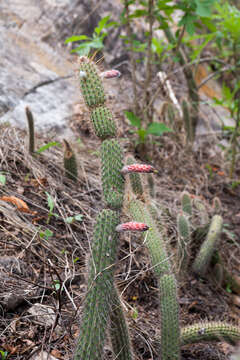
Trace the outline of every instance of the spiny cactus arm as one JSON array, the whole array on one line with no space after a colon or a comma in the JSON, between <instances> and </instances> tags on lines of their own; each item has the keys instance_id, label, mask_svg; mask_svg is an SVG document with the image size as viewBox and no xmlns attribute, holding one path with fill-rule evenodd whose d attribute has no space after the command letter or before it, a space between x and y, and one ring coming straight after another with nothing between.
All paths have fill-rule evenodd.
<instances>
[{"instance_id":1,"label":"spiny cactus arm","mask_svg":"<svg viewBox=\"0 0 240 360\"><path fill-rule=\"evenodd\" d=\"M208 233L206 239L203 243L195 260L193 264L193 269L194 273L200 276L204 276L208 268L208 266L219 241L220 235L222 228L223 220L221 216L217 215L215 215L212 219Z\"/></svg>"},{"instance_id":2,"label":"spiny cactus arm","mask_svg":"<svg viewBox=\"0 0 240 360\"><path fill-rule=\"evenodd\" d=\"M92 121L95 133L99 138L104 139L111 137L115 137L117 133L116 128L116 126L112 112L105 106L99 106L92 110L92 111L90 116Z\"/></svg>"},{"instance_id":3,"label":"spiny cactus arm","mask_svg":"<svg viewBox=\"0 0 240 360\"><path fill-rule=\"evenodd\" d=\"M129 177L132 190L135 195L142 196L143 194L143 188L141 178L139 174L137 173L132 173L128 175L130 176ZM129 165L136 163L134 157L129 155L126 159L126 164Z\"/></svg>"},{"instance_id":4,"label":"spiny cactus arm","mask_svg":"<svg viewBox=\"0 0 240 360\"><path fill-rule=\"evenodd\" d=\"M81 91L86 104L90 108L96 107L100 105L104 105L106 100L103 86L101 78L100 78L98 69L95 63L90 59L84 56L79 58L79 76Z\"/></svg>"},{"instance_id":5,"label":"spiny cactus arm","mask_svg":"<svg viewBox=\"0 0 240 360\"><path fill-rule=\"evenodd\" d=\"M177 227L179 236L178 251L179 267L179 271L180 273L184 273L186 271L188 263L189 257L188 251L188 247L190 240L190 225L187 217L183 214L178 214L177 219Z\"/></svg>"},{"instance_id":6,"label":"spiny cactus arm","mask_svg":"<svg viewBox=\"0 0 240 360\"><path fill-rule=\"evenodd\" d=\"M89 262L89 271L88 288L83 311L83 315L80 327L80 332L75 353L74 360L100 360L102 357L104 342L106 335L107 322L109 317L109 313L111 308L111 297L113 286L114 264L116 260L117 245L118 239L118 234L115 230L116 226L119 222L119 214L110 210L103 210L98 216L94 231L92 247L92 255Z\"/></svg>"},{"instance_id":7,"label":"spiny cactus arm","mask_svg":"<svg viewBox=\"0 0 240 360\"><path fill-rule=\"evenodd\" d=\"M35 149L35 143L34 126L34 119L31 111L29 107L27 107L25 108L28 125L29 137L29 153L32 154L34 153Z\"/></svg>"},{"instance_id":8,"label":"spiny cactus arm","mask_svg":"<svg viewBox=\"0 0 240 360\"><path fill-rule=\"evenodd\" d=\"M180 338L179 315L179 308L177 296L177 289L176 280L173 274L164 274L159 280L160 302L161 324L161 360L180 360Z\"/></svg>"},{"instance_id":9,"label":"spiny cactus arm","mask_svg":"<svg viewBox=\"0 0 240 360\"><path fill-rule=\"evenodd\" d=\"M192 216L192 201L190 195L187 191L184 191L181 195L181 201L182 211L188 215Z\"/></svg>"},{"instance_id":10,"label":"spiny cactus arm","mask_svg":"<svg viewBox=\"0 0 240 360\"><path fill-rule=\"evenodd\" d=\"M240 341L240 328L236 326L222 322L205 322L199 323L184 327L181 330L181 345L196 343L204 341L225 341L231 344L235 344Z\"/></svg>"},{"instance_id":11,"label":"spiny cactus arm","mask_svg":"<svg viewBox=\"0 0 240 360\"><path fill-rule=\"evenodd\" d=\"M120 171L123 166L123 156L121 147L115 138L110 140L103 140L101 147L101 163L102 183L104 199L107 205L108 206L114 209L120 209L123 203L124 191L124 179Z\"/></svg>"},{"instance_id":12,"label":"spiny cactus arm","mask_svg":"<svg viewBox=\"0 0 240 360\"><path fill-rule=\"evenodd\" d=\"M66 176L70 179L74 181L77 181L78 171L77 167L77 163L75 155L69 143L64 139L63 138L64 146L64 167Z\"/></svg>"},{"instance_id":13,"label":"spiny cactus arm","mask_svg":"<svg viewBox=\"0 0 240 360\"><path fill-rule=\"evenodd\" d=\"M142 222L148 225L150 229L146 232L144 243L148 248L150 255L153 268L157 276L159 277L165 273L170 271L171 267L167 253L165 249L165 245L162 236L162 234L158 231L157 226L146 207L140 200L134 200L129 203L129 211L131 215L135 221Z\"/></svg>"},{"instance_id":14,"label":"spiny cactus arm","mask_svg":"<svg viewBox=\"0 0 240 360\"><path fill-rule=\"evenodd\" d=\"M122 307L120 300L119 295L115 287L114 286L112 294L112 306L110 314L110 336L114 354L116 359L121 360L132 360L133 358L130 339L127 324Z\"/></svg>"}]
</instances>

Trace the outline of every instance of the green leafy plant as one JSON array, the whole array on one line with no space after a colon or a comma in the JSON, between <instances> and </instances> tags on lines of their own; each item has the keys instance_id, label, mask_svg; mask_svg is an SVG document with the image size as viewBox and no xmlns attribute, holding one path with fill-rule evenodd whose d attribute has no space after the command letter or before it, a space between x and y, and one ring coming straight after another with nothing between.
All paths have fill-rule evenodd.
<instances>
[{"instance_id":1,"label":"green leafy plant","mask_svg":"<svg viewBox=\"0 0 240 360\"><path fill-rule=\"evenodd\" d=\"M67 217L65 220L66 223L71 224L72 224L76 221L81 222L83 220L83 216L82 214L78 214L70 217Z\"/></svg>"},{"instance_id":2,"label":"green leafy plant","mask_svg":"<svg viewBox=\"0 0 240 360\"><path fill-rule=\"evenodd\" d=\"M154 122L150 123L144 128L143 122L141 118L137 117L134 113L128 111L124 111L124 113L127 118L130 122L131 126L135 127L136 129L136 134L138 135L138 139L137 143L140 143L145 144L149 135L161 136L165 133L170 132L173 130L169 128L163 123Z\"/></svg>"},{"instance_id":3,"label":"green leafy plant","mask_svg":"<svg viewBox=\"0 0 240 360\"><path fill-rule=\"evenodd\" d=\"M84 35L75 35L70 37L65 40L65 44L70 43L77 43L81 42L81 44L76 47L72 50L71 51L72 53L76 53L81 56L86 55L90 53L92 49L96 50L100 51L99 50L103 49L104 45L104 39L106 38L107 34L106 29L108 29L113 26L116 25L116 22L110 21L110 15L109 15L105 17L104 17L98 22L98 26L96 27L95 28L92 37L91 37Z\"/></svg>"},{"instance_id":4,"label":"green leafy plant","mask_svg":"<svg viewBox=\"0 0 240 360\"><path fill-rule=\"evenodd\" d=\"M0 350L0 352L1 360L6 360L8 356L8 352L3 350Z\"/></svg>"},{"instance_id":5,"label":"green leafy plant","mask_svg":"<svg viewBox=\"0 0 240 360\"><path fill-rule=\"evenodd\" d=\"M53 212L55 205L55 203L53 198L46 190L45 193L47 196L47 201L49 210L48 215L47 224L49 223L52 216L55 216L57 218L59 217L58 214L57 214Z\"/></svg>"},{"instance_id":6,"label":"green leafy plant","mask_svg":"<svg viewBox=\"0 0 240 360\"><path fill-rule=\"evenodd\" d=\"M40 231L39 234L40 237L46 239L48 241L50 237L54 236L53 235L53 232L49 229L44 230L46 231Z\"/></svg>"}]
</instances>

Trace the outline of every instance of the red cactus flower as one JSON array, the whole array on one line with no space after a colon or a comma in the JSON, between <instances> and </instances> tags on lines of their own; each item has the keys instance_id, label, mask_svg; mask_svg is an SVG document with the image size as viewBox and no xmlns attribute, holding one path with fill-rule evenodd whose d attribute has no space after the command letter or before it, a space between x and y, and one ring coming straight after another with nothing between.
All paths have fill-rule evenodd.
<instances>
[{"instance_id":1,"label":"red cactus flower","mask_svg":"<svg viewBox=\"0 0 240 360\"><path fill-rule=\"evenodd\" d=\"M158 172L153 166L144 164L130 164L132 165L127 165L122 168L121 172L122 174L133 173L151 173L155 172L156 173Z\"/></svg>"},{"instance_id":2,"label":"red cactus flower","mask_svg":"<svg viewBox=\"0 0 240 360\"><path fill-rule=\"evenodd\" d=\"M141 231L139 232L147 231L149 228L146 224L138 222L130 222L126 223L120 224L116 227L116 231L120 232L127 231Z\"/></svg>"},{"instance_id":3,"label":"red cactus flower","mask_svg":"<svg viewBox=\"0 0 240 360\"><path fill-rule=\"evenodd\" d=\"M111 70L109 70L101 73L101 77L107 79L114 78L118 77L117 78L121 76L121 72L117 70L113 69Z\"/></svg>"}]
</instances>

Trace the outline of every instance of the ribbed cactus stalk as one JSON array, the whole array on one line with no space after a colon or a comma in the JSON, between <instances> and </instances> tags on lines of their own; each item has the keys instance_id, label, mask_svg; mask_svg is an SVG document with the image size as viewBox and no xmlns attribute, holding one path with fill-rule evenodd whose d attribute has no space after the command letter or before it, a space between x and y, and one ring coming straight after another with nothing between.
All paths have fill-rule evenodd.
<instances>
[{"instance_id":1,"label":"ribbed cactus stalk","mask_svg":"<svg viewBox=\"0 0 240 360\"><path fill-rule=\"evenodd\" d=\"M164 274L159 280L160 301L161 323L161 360L180 360L180 338L179 315L179 308L177 296L177 287L175 278L173 274Z\"/></svg>"},{"instance_id":2,"label":"ribbed cactus stalk","mask_svg":"<svg viewBox=\"0 0 240 360\"><path fill-rule=\"evenodd\" d=\"M116 135L116 125L113 116L112 112L105 106L99 106L92 110L91 115L91 117L90 115L93 124L95 133L99 138L104 139L111 137L115 137Z\"/></svg>"},{"instance_id":3,"label":"ribbed cactus stalk","mask_svg":"<svg viewBox=\"0 0 240 360\"><path fill-rule=\"evenodd\" d=\"M155 184L154 179L152 175L153 174L148 174L147 177L147 181L149 189L149 193L152 198L155 198Z\"/></svg>"},{"instance_id":4,"label":"ribbed cactus stalk","mask_svg":"<svg viewBox=\"0 0 240 360\"><path fill-rule=\"evenodd\" d=\"M181 195L181 201L182 211L186 213L187 215L191 216L192 214L192 201L190 195L187 191L184 191Z\"/></svg>"},{"instance_id":5,"label":"ribbed cactus stalk","mask_svg":"<svg viewBox=\"0 0 240 360\"><path fill-rule=\"evenodd\" d=\"M117 209L121 207L123 203L124 189L124 179L120 171L123 166L123 156L121 147L116 139L109 140L103 140L101 147L101 158L102 180L102 185L103 189L104 199L106 203L110 208Z\"/></svg>"},{"instance_id":6,"label":"ribbed cactus stalk","mask_svg":"<svg viewBox=\"0 0 240 360\"><path fill-rule=\"evenodd\" d=\"M193 270L196 274L200 276L204 276L206 273L210 262L214 252L216 249L220 239L220 235L222 228L223 220L221 216L217 215L215 215L212 219L208 232L207 236L201 247L197 256L193 264Z\"/></svg>"},{"instance_id":7,"label":"ribbed cactus stalk","mask_svg":"<svg viewBox=\"0 0 240 360\"><path fill-rule=\"evenodd\" d=\"M132 360L133 358L129 334L124 312L123 312L120 300L119 295L116 288L114 286L112 296L112 308L110 314L110 326L109 330L111 339L112 346L115 358L119 360Z\"/></svg>"},{"instance_id":8,"label":"ribbed cactus stalk","mask_svg":"<svg viewBox=\"0 0 240 360\"><path fill-rule=\"evenodd\" d=\"M129 207L129 211L135 221L142 222L148 225L149 229L145 236L144 243L147 247L149 251L152 265L155 272L158 277L166 273L170 272L171 267L167 253L165 247L163 236L158 230L155 222L146 207L142 202L138 200L130 201Z\"/></svg>"},{"instance_id":9,"label":"ribbed cactus stalk","mask_svg":"<svg viewBox=\"0 0 240 360\"><path fill-rule=\"evenodd\" d=\"M231 324L226 323L222 322L202 322L204 323L199 323L184 327L181 330L181 345L196 343L204 341L221 341L219 342L225 341L231 344L237 344L240 340L240 328Z\"/></svg>"},{"instance_id":10,"label":"ribbed cactus stalk","mask_svg":"<svg viewBox=\"0 0 240 360\"><path fill-rule=\"evenodd\" d=\"M74 181L77 181L78 171L77 167L77 163L75 155L69 143L64 139L63 138L64 146L64 167L66 176L70 179Z\"/></svg>"},{"instance_id":11,"label":"ribbed cactus stalk","mask_svg":"<svg viewBox=\"0 0 240 360\"><path fill-rule=\"evenodd\" d=\"M222 205L220 199L218 197L214 197L213 202L213 210L214 214L220 214L222 209Z\"/></svg>"},{"instance_id":12,"label":"ribbed cactus stalk","mask_svg":"<svg viewBox=\"0 0 240 360\"><path fill-rule=\"evenodd\" d=\"M198 212L200 219L200 221L201 225L205 225L209 223L209 218L206 206L205 206L204 202L199 199L200 198L195 198L194 200L194 204Z\"/></svg>"},{"instance_id":13,"label":"ribbed cactus stalk","mask_svg":"<svg viewBox=\"0 0 240 360\"><path fill-rule=\"evenodd\" d=\"M189 258L188 249L188 244L189 246L191 236L190 235L190 226L188 218L185 214L178 214L177 219L177 226L179 237L178 250L179 270L180 273L184 273L186 271L188 263Z\"/></svg>"},{"instance_id":14,"label":"ribbed cactus stalk","mask_svg":"<svg viewBox=\"0 0 240 360\"><path fill-rule=\"evenodd\" d=\"M137 173L130 173L129 176L131 187L134 194L138 196L142 196L143 194L143 187L140 175ZM129 165L133 164L136 162L133 156L128 155L126 158L126 164Z\"/></svg>"},{"instance_id":15,"label":"ribbed cactus stalk","mask_svg":"<svg viewBox=\"0 0 240 360\"><path fill-rule=\"evenodd\" d=\"M94 108L101 105L104 105L106 100L103 86L99 71L95 63L83 55L79 60L79 76L81 91L85 101L86 105L90 108Z\"/></svg>"},{"instance_id":16,"label":"ribbed cactus stalk","mask_svg":"<svg viewBox=\"0 0 240 360\"><path fill-rule=\"evenodd\" d=\"M85 303L83 316L80 328L80 332L74 359L77 360L98 360L102 359L103 348L106 332L107 323L111 306L113 286L114 264L116 260L116 256L118 239L118 233L114 230L119 222L119 216L117 212L109 210L103 210L98 214L93 236L91 256L89 263L89 269L88 288Z\"/></svg>"},{"instance_id":17,"label":"ribbed cactus stalk","mask_svg":"<svg viewBox=\"0 0 240 360\"><path fill-rule=\"evenodd\" d=\"M34 125L34 119L31 111L29 107L26 107L25 109L28 125L29 143L28 142L29 149L29 153L32 154L34 153L35 149L35 142Z\"/></svg>"}]
</instances>

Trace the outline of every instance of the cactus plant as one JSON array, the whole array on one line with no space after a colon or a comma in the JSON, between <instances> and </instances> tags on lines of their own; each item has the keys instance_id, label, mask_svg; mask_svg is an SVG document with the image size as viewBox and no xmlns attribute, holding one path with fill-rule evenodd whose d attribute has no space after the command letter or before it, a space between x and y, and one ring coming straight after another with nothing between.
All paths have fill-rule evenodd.
<instances>
[{"instance_id":1,"label":"cactus plant","mask_svg":"<svg viewBox=\"0 0 240 360\"><path fill-rule=\"evenodd\" d=\"M110 327L109 329L111 340L113 351L116 359L121 360L132 360L133 358L131 346L130 338L126 321L122 308L120 300L119 295L116 288L114 286L112 294L112 306L110 314Z\"/></svg>"},{"instance_id":2,"label":"cactus plant","mask_svg":"<svg viewBox=\"0 0 240 360\"><path fill-rule=\"evenodd\" d=\"M177 296L177 287L175 278L173 274L166 274L161 276L159 280L160 302L161 324L161 360L176 360L180 359L180 338L179 315L179 308Z\"/></svg>"},{"instance_id":3,"label":"cactus plant","mask_svg":"<svg viewBox=\"0 0 240 360\"><path fill-rule=\"evenodd\" d=\"M177 225L179 236L178 253L179 267L179 271L180 273L184 273L186 271L188 263L189 257L188 250L188 246L190 242L190 225L187 217L183 214L178 214L177 219Z\"/></svg>"},{"instance_id":4,"label":"cactus plant","mask_svg":"<svg viewBox=\"0 0 240 360\"><path fill-rule=\"evenodd\" d=\"M98 69L94 62L82 55L79 60L79 77L81 90L86 104L89 108L94 108L97 106L104 105L106 100L104 90Z\"/></svg>"},{"instance_id":5,"label":"cactus plant","mask_svg":"<svg viewBox=\"0 0 240 360\"><path fill-rule=\"evenodd\" d=\"M109 140L103 140L101 147L101 159L102 179L102 183L104 199L106 203L109 207L117 209L121 207L123 203L124 187L124 179L120 171L123 166L123 159L122 150L118 142L114 138Z\"/></svg>"},{"instance_id":6,"label":"cactus plant","mask_svg":"<svg viewBox=\"0 0 240 360\"><path fill-rule=\"evenodd\" d=\"M84 312L80 328L80 332L74 359L77 360L98 360L102 358L102 355L107 323L111 304L111 294L113 290L113 276L114 264L116 260L116 255L118 238L118 234L115 229L119 221L119 213L106 209L99 213L95 227L93 236L91 257L89 263L89 269L88 288L85 301Z\"/></svg>"},{"instance_id":7,"label":"cactus plant","mask_svg":"<svg viewBox=\"0 0 240 360\"><path fill-rule=\"evenodd\" d=\"M205 341L225 341L231 344L235 344L240 341L240 328L231 324L226 323L222 322L203 322L184 327L181 330L181 345L190 344Z\"/></svg>"},{"instance_id":8,"label":"cactus plant","mask_svg":"<svg viewBox=\"0 0 240 360\"><path fill-rule=\"evenodd\" d=\"M112 112L105 106L99 106L92 110L92 111L90 116L93 124L95 133L99 138L104 139L108 138L109 137L115 137L116 135L116 125L113 116Z\"/></svg>"},{"instance_id":9,"label":"cactus plant","mask_svg":"<svg viewBox=\"0 0 240 360\"><path fill-rule=\"evenodd\" d=\"M134 194L138 196L142 196L143 194L143 187L140 175L137 173L132 173L130 174L129 175L130 181L132 190ZM126 161L127 165L131 165L135 163L135 160L133 156L128 155L126 158Z\"/></svg>"},{"instance_id":10,"label":"cactus plant","mask_svg":"<svg viewBox=\"0 0 240 360\"><path fill-rule=\"evenodd\" d=\"M64 167L66 176L70 179L74 181L77 181L78 171L77 167L77 163L75 155L71 147L68 142L64 139L63 138L64 146Z\"/></svg>"},{"instance_id":11,"label":"cactus plant","mask_svg":"<svg viewBox=\"0 0 240 360\"><path fill-rule=\"evenodd\" d=\"M181 201L182 211L188 215L191 216L192 214L192 201L190 196L188 192L184 191L181 195Z\"/></svg>"},{"instance_id":12,"label":"cactus plant","mask_svg":"<svg viewBox=\"0 0 240 360\"><path fill-rule=\"evenodd\" d=\"M31 111L29 107L26 107L25 110L28 124L29 142L29 153L32 154L34 153L35 149L35 142L34 125L34 119Z\"/></svg>"},{"instance_id":13,"label":"cactus plant","mask_svg":"<svg viewBox=\"0 0 240 360\"><path fill-rule=\"evenodd\" d=\"M200 276L204 276L205 275L215 249L216 249L219 239L222 227L223 221L222 217L219 215L215 215L212 219L208 233L206 239L203 243L195 260L193 266L193 270L196 274Z\"/></svg>"}]
</instances>

